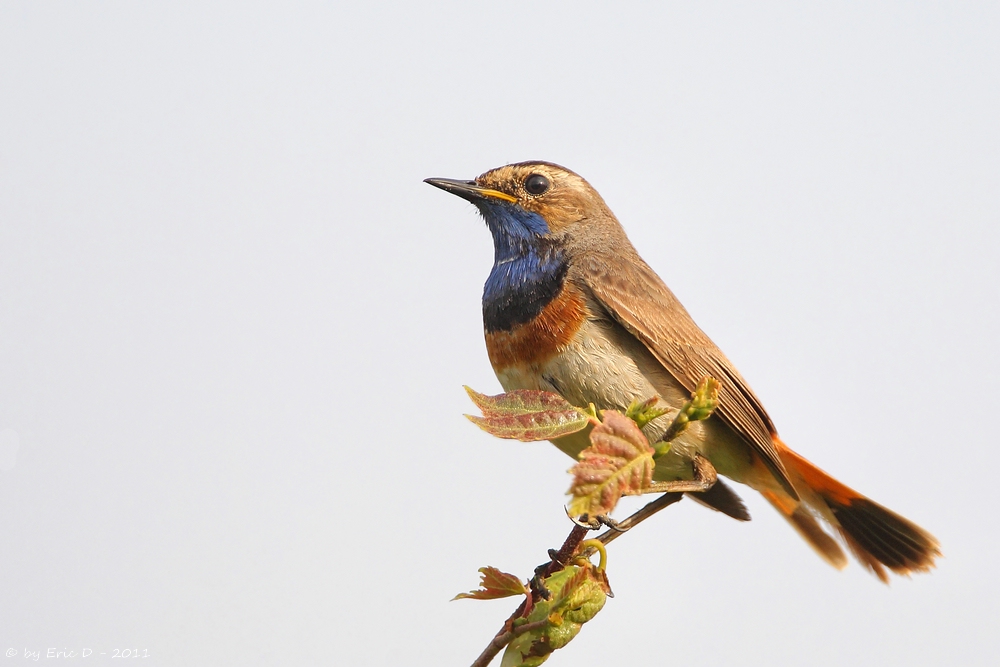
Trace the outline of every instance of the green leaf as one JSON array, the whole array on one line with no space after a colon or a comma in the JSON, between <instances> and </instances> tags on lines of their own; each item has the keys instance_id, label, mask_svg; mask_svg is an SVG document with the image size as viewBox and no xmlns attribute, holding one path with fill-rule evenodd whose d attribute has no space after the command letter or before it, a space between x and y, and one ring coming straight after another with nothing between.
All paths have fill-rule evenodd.
<instances>
[{"instance_id":1,"label":"green leaf","mask_svg":"<svg viewBox=\"0 0 1000 667\"><path fill-rule=\"evenodd\" d=\"M603 412L603 422L594 428L590 435L591 445L580 454L580 461L569 470L574 477L568 493L572 496L568 512L575 517L584 514L597 515L610 513L623 495L640 495L649 489L655 464L653 457L654 451L635 422L618 412L607 410Z\"/></svg>"},{"instance_id":2,"label":"green leaf","mask_svg":"<svg viewBox=\"0 0 1000 667\"><path fill-rule=\"evenodd\" d=\"M705 376L692 394L692 399L685 404L678 413L662 437L661 442L668 443L675 439L685 431L691 421L698 421L707 419L718 406L718 399L720 384L713 378ZM657 458L670 449L662 448L657 446Z\"/></svg>"},{"instance_id":3,"label":"green leaf","mask_svg":"<svg viewBox=\"0 0 1000 667\"><path fill-rule=\"evenodd\" d=\"M496 599L526 594L530 591L521 580L515 576L501 571L493 567L483 567L478 570L482 575L480 589L456 595L452 600L463 599Z\"/></svg>"},{"instance_id":4,"label":"green leaf","mask_svg":"<svg viewBox=\"0 0 1000 667\"><path fill-rule=\"evenodd\" d=\"M595 419L586 412L573 406L557 394L534 390L518 390L494 396L483 395L465 386L469 395L482 412L482 417L466 415L468 419L485 431L497 437L529 442L556 438L583 430Z\"/></svg>"},{"instance_id":5,"label":"green leaf","mask_svg":"<svg viewBox=\"0 0 1000 667\"><path fill-rule=\"evenodd\" d=\"M514 627L537 623L540 626L516 636L507 646L501 662L501 667L536 667L544 662L552 652L568 644L579 632L583 624L594 618L603 607L610 590L604 570L588 562L580 560L546 578L542 583L551 594L548 600L540 599L526 618L516 620Z\"/></svg>"},{"instance_id":6,"label":"green leaf","mask_svg":"<svg viewBox=\"0 0 1000 667\"><path fill-rule=\"evenodd\" d=\"M626 411L625 415L634 421L640 429L644 428L649 423L670 411L671 409L657 406L660 400L658 396L655 396L643 402L634 401Z\"/></svg>"}]
</instances>

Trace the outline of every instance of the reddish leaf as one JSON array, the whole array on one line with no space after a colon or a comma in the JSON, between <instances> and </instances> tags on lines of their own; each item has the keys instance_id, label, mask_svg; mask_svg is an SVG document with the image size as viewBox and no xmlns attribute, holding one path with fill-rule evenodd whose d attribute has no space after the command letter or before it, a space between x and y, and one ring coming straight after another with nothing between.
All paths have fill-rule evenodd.
<instances>
[{"instance_id":1,"label":"reddish leaf","mask_svg":"<svg viewBox=\"0 0 1000 667\"><path fill-rule=\"evenodd\" d=\"M496 599L518 595L527 594L528 590L524 583L515 576L501 571L493 567L483 567L478 570L482 575L480 589L456 595L453 599Z\"/></svg>"},{"instance_id":2,"label":"reddish leaf","mask_svg":"<svg viewBox=\"0 0 1000 667\"><path fill-rule=\"evenodd\" d=\"M580 461L570 471L574 478L569 493L572 497L569 510L574 517L585 513L592 515L607 514L613 510L622 495L641 495L650 487L655 463L653 457L654 450L638 427L632 420L618 412L608 410L603 412L603 422L592 430L590 437L592 445L580 453Z\"/></svg>"},{"instance_id":3,"label":"reddish leaf","mask_svg":"<svg viewBox=\"0 0 1000 667\"><path fill-rule=\"evenodd\" d=\"M482 417L466 415L468 419L485 431L497 437L525 441L546 440L577 432L585 428L593 420L591 416L570 404L557 394L533 390L518 390L494 396L483 395L465 387L469 395L483 413Z\"/></svg>"}]
</instances>

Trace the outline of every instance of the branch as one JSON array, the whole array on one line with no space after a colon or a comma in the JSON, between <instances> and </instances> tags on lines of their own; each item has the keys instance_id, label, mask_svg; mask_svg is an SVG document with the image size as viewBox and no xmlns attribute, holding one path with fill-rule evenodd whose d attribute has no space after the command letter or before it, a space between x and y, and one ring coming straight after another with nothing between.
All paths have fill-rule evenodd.
<instances>
[{"instance_id":1,"label":"branch","mask_svg":"<svg viewBox=\"0 0 1000 667\"><path fill-rule=\"evenodd\" d=\"M606 545L628 530L634 527L667 507L680 501L683 497L683 493L677 492L667 492L649 503L619 523L616 528L610 529L596 538Z\"/></svg>"},{"instance_id":2,"label":"branch","mask_svg":"<svg viewBox=\"0 0 1000 667\"><path fill-rule=\"evenodd\" d=\"M550 560L536 568L535 575L530 582L531 594L504 623L502 627L470 667L487 667L490 663L510 642L521 634L545 627L550 621L546 619L514 627L514 622L519 618L526 617L537 600L548 597L548 593L542 584L543 580L562 569L573 560L590 528L576 523L559 550L549 550ZM623 533L683 498L683 492L667 492L617 524L616 528L604 532L596 538L604 544L608 544ZM581 555L588 557L594 549L587 549Z\"/></svg>"},{"instance_id":3,"label":"branch","mask_svg":"<svg viewBox=\"0 0 1000 667\"><path fill-rule=\"evenodd\" d=\"M471 667L487 667L494 657L515 638L521 634L545 627L549 622L548 618L532 623L527 623L519 626L511 630L501 630L494 638L478 658L472 663ZM505 624L505 628L509 624L515 619L521 610L519 609Z\"/></svg>"}]
</instances>

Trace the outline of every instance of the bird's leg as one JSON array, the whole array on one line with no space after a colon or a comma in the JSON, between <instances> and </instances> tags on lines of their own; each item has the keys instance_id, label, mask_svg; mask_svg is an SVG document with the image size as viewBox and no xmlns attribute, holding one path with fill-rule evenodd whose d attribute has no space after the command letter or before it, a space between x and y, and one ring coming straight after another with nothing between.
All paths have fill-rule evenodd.
<instances>
[{"instance_id":1,"label":"bird's leg","mask_svg":"<svg viewBox=\"0 0 1000 667\"><path fill-rule=\"evenodd\" d=\"M602 525L612 530L624 533L627 528L622 528L619 522L614 519L610 516L605 514L601 514L594 517L589 524L591 529L594 530L598 529Z\"/></svg>"},{"instance_id":2,"label":"bird's leg","mask_svg":"<svg viewBox=\"0 0 1000 667\"><path fill-rule=\"evenodd\" d=\"M663 488L665 492L658 498L652 501L625 519L613 526L608 523L610 529L596 538L606 545L621 534L669 506L681 500L685 492L704 492L713 486L717 480L717 473L713 465L705 458L697 454L693 461L694 479L689 481L685 480L671 482L655 483L657 489Z\"/></svg>"},{"instance_id":3,"label":"bird's leg","mask_svg":"<svg viewBox=\"0 0 1000 667\"><path fill-rule=\"evenodd\" d=\"M694 475L692 480L680 480L665 482L653 482L644 492L648 493L652 492L677 493L704 492L710 489L717 482L717 473L714 467L708 459L697 453L692 461Z\"/></svg>"},{"instance_id":4,"label":"bird's leg","mask_svg":"<svg viewBox=\"0 0 1000 667\"><path fill-rule=\"evenodd\" d=\"M603 544L608 544L622 534L667 507L683 499L683 493L677 492L669 492L648 503L643 507L625 519L617 523L617 525L597 537Z\"/></svg>"}]
</instances>

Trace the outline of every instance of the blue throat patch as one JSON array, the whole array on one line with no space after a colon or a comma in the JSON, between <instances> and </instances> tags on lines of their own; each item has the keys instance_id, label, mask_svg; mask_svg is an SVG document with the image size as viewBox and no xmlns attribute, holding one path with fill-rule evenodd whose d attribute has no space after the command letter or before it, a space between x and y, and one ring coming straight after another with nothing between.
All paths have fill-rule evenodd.
<instances>
[{"instance_id":1,"label":"blue throat patch","mask_svg":"<svg viewBox=\"0 0 1000 667\"><path fill-rule=\"evenodd\" d=\"M568 267L563 249L548 236L549 227L543 218L516 205L489 202L477 203L494 239L495 256L493 268L485 284L483 298L484 327L487 332L508 331L535 318L561 291Z\"/></svg>"}]
</instances>

